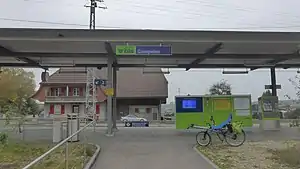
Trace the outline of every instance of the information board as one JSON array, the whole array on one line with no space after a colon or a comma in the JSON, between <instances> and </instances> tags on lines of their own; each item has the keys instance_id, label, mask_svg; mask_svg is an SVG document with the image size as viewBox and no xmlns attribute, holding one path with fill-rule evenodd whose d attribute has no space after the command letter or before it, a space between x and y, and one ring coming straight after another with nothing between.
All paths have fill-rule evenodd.
<instances>
[{"instance_id":1,"label":"information board","mask_svg":"<svg viewBox=\"0 0 300 169\"><path fill-rule=\"evenodd\" d=\"M116 55L135 55L136 53L136 46L132 45L117 45L116 48Z\"/></svg>"},{"instance_id":2,"label":"information board","mask_svg":"<svg viewBox=\"0 0 300 169\"><path fill-rule=\"evenodd\" d=\"M171 47L172 46L136 46L136 54L141 55L170 55L172 54Z\"/></svg>"},{"instance_id":3,"label":"information board","mask_svg":"<svg viewBox=\"0 0 300 169\"><path fill-rule=\"evenodd\" d=\"M231 102L230 98L214 98L213 100L214 110L230 110L232 106L231 107Z\"/></svg>"},{"instance_id":4,"label":"information board","mask_svg":"<svg viewBox=\"0 0 300 169\"><path fill-rule=\"evenodd\" d=\"M175 101L176 103L176 113L198 113L203 112L203 98L201 97L176 97Z\"/></svg>"},{"instance_id":5,"label":"information board","mask_svg":"<svg viewBox=\"0 0 300 169\"><path fill-rule=\"evenodd\" d=\"M240 109L250 109L250 99L245 97L238 97L234 98L234 108L235 110Z\"/></svg>"},{"instance_id":6,"label":"information board","mask_svg":"<svg viewBox=\"0 0 300 169\"><path fill-rule=\"evenodd\" d=\"M196 108L196 100L195 99L193 100L190 99L186 100L182 100L182 108L187 109Z\"/></svg>"},{"instance_id":7,"label":"information board","mask_svg":"<svg viewBox=\"0 0 300 169\"><path fill-rule=\"evenodd\" d=\"M278 108L278 102L279 101L275 100L269 99L271 100L263 100L261 104L262 104L263 117L266 118L280 118L280 114Z\"/></svg>"},{"instance_id":8,"label":"information board","mask_svg":"<svg viewBox=\"0 0 300 169\"><path fill-rule=\"evenodd\" d=\"M250 116L251 114L250 115L250 110L236 110L236 115L239 116Z\"/></svg>"},{"instance_id":9,"label":"information board","mask_svg":"<svg viewBox=\"0 0 300 169\"><path fill-rule=\"evenodd\" d=\"M131 45L117 45L116 48L116 55L172 55L172 49L170 45L137 45L139 46Z\"/></svg>"}]
</instances>

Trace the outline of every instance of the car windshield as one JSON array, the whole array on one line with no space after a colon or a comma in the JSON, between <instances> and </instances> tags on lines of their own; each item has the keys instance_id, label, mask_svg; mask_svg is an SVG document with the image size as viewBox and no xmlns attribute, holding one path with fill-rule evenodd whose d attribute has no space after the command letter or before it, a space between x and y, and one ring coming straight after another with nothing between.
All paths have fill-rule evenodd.
<instances>
[{"instance_id":1,"label":"car windshield","mask_svg":"<svg viewBox=\"0 0 300 169\"><path fill-rule=\"evenodd\" d=\"M136 118L136 116L132 115L127 115L127 117Z\"/></svg>"}]
</instances>

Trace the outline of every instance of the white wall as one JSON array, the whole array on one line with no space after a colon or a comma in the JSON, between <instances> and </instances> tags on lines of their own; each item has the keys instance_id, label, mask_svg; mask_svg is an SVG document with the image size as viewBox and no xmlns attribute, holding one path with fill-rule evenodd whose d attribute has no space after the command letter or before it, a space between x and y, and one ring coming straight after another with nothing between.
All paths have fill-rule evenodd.
<instances>
[{"instance_id":1,"label":"white wall","mask_svg":"<svg viewBox=\"0 0 300 169\"><path fill-rule=\"evenodd\" d=\"M84 116L85 112L85 104L80 104L79 107L79 112L80 116Z\"/></svg>"},{"instance_id":2,"label":"white wall","mask_svg":"<svg viewBox=\"0 0 300 169\"><path fill-rule=\"evenodd\" d=\"M44 117L49 117L50 105L51 104L45 103L44 106Z\"/></svg>"},{"instance_id":3,"label":"white wall","mask_svg":"<svg viewBox=\"0 0 300 169\"><path fill-rule=\"evenodd\" d=\"M104 102L100 103L100 113L99 120L108 120L106 119L107 115L107 111L106 108L107 110L106 103L107 102Z\"/></svg>"},{"instance_id":4,"label":"white wall","mask_svg":"<svg viewBox=\"0 0 300 169\"><path fill-rule=\"evenodd\" d=\"M72 113L72 104L65 104L65 114Z\"/></svg>"}]
</instances>

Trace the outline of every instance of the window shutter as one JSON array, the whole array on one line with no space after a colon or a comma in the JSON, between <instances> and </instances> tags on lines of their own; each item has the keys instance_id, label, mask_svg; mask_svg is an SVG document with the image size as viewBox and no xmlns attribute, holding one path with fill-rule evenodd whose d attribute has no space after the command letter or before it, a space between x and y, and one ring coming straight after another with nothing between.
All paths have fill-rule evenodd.
<instances>
[{"instance_id":1,"label":"window shutter","mask_svg":"<svg viewBox=\"0 0 300 169\"><path fill-rule=\"evenodd\" d=\"M73 96L73 88L71 87L69 87L69 96Z\"/></svg>"},{"instance_id":2,"label":"window shutter","mask_svg":"<svg viewBox=\"0 0 300 169\"><path fill-rule=\"evenodd\" d=\"M49 114L54 114L54 105L52 104L51 103L50 108Z\"/></svg>"},{"instance_id":3,"label":"window shutter","mask_svg":"<svg viewBox=\"0 0 300 169\"><path fill-rule=\"evenodd\" d=\"M100 104L96 104L96 114L100 114Z\"/></svg>"},{"instance_id":4,"label":"window shutter","mask_svg":"<svg viewBox=\"0 0 300 169\"><path fill-rule=\"evenodd\" d=\"M65 105L61 105L61 114L65 114Z\"/></svg>"},{"instance_id":5,"label":"window shutter","mask_svg":"<svg viewBox=\"0 0 300 169\"><path fill-rule=\"evenodd\" d=\"M65 88L64 87L60 88L61 92L60 91L60 96L65 96Z\"/></svg>"},{"instance_id":6,"label":"window shutter","mask_svg":"<svg viewBox=\"0 0 300 169\"><path fill-rule=\"evenodd\" d=\"M83 88L79 88L79 96L83 96Z\"/></svg>"}]
</instances>

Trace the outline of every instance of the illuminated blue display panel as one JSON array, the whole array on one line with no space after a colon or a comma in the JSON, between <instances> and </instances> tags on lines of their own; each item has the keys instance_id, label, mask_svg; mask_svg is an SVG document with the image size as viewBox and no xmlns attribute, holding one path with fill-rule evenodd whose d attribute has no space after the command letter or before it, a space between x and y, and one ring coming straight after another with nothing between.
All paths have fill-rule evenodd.
<instances>
[{"instance_id":1,"label":"illuminated blue display panel","mask_svg":"<svg viewBox=\"0 0 300 169\"><path fill-rule=\"evenodd\" d=\"M177 113L194 112L203 112L203 101L202 97L176 97L176 111Z\"/></svg>"},{"instance_id":2,"label":"illuminated blue display panel","mask_svg":"<svg viewBox=\"0 0 300 169\"><path fill-rule=\"evenodd\" d=\"M183 100L182 101L182 108L185 109L195 109L197 104L195 99L185 99Z\"/></svg>"}]
</instances>

